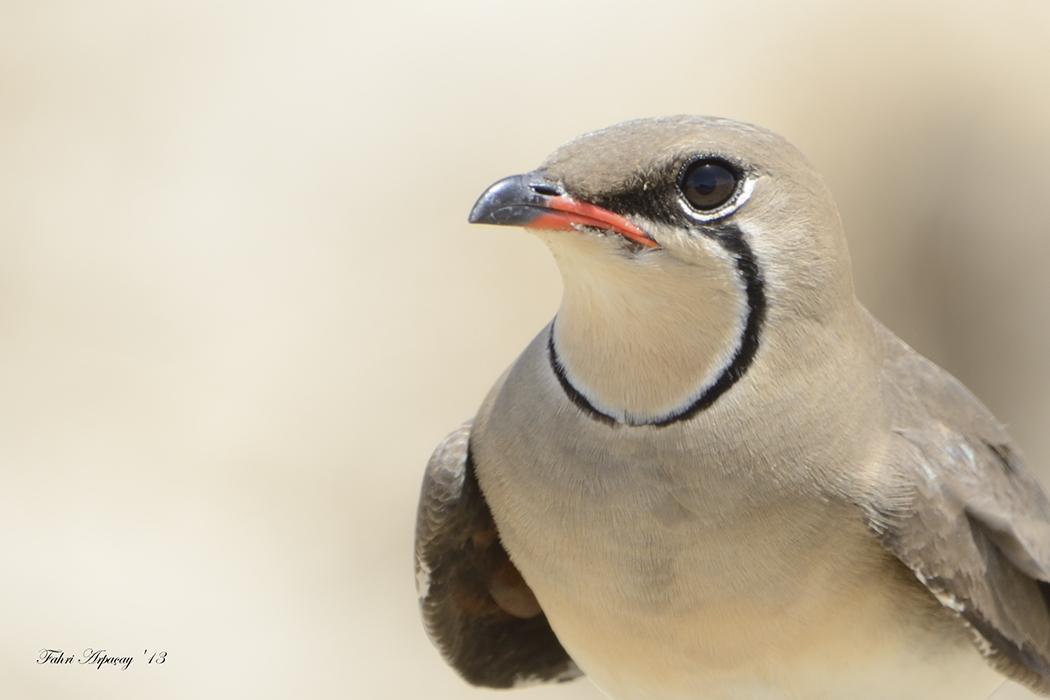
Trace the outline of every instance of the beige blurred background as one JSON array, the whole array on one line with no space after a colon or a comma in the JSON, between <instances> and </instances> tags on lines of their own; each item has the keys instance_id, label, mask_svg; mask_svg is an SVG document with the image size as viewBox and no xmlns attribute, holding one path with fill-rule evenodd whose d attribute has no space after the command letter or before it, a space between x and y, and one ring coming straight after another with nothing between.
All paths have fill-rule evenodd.
<instances>
[{"instance_id":1,"label":"beige blurred background","mask_svg":"<svg viewBox=\"0 0 1050 700\"><path fill-rule=\"evenodd\" d=\"M1050 5L1046 1L853 3L717 2L446 3L207 0L4 0L0 8L0 690L4 698L434 698L498 697L466 686L439 660L418 623L410 559L415 500L424 462L439 438L473 412L493 380L557 308L561 283L543 245L520 231L467 226L465 217L476 196L496 178L533 168L552 148L580 133L629 118L685 112L719 114L780 130L810 155L836 194L849 234L859 297L907 341L961 377L1008 426L1045 482L1050 474ZM137 658L128 669L37 665L38 651L46 646L78 655L88 647ZM583 680L565 687L516 692L513 697L597 699L601 694ZM165 665L146 665L143 651L167 651ZM1014 686L999 697L1027 697Z\"/></svg>"}]
</instances>

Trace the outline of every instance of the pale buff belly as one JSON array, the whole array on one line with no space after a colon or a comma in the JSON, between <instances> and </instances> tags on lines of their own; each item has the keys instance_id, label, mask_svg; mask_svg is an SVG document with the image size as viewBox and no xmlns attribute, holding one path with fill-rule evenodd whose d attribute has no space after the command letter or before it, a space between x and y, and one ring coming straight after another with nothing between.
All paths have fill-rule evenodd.
<instances>
[{"instance_id":1,"label":"pale buff belly","mask_svg":"<svg viewBox=\"0 0 1050 700\"><path fill-rule=\"evenodd\" d=\"M824 700L962 700L987 698L1004 680L983 661L965 635L920 630L901 624L896 610L880 605L855 610L853 615L798 620L793 613L785 616L758 607L700 611L668 617L604 613L601 624L594 624L594 616L554 601L543 601L556 631L570 653L598 686L618 700ZM818 601L811 600L805 612L818 613Z\"/></svg>"},{"instance_id":2,"label":"pale buff belly","mask_svg":"<svg viewBox=\"0 0 1050 700\"><path fill-rule=\"evenodd\" d=\"M599 552L580 541L576 553L562 552L562 562L575 558L577 565L558 568L547 554L534 558L527 546L515 556L566 649L599 687L616 700L976 700L986 698L1004 681L978 654L962 621L940 604L859 526L846 526L818 548L792 550L781 538L769 537L750 545L712 541L693 550L676 552L673 571L658 563L648 580L636 570L646 553ZM650 552L650 560L660 562L668 557ZM507 546L514 553L514 536Z\"/></svg>"}]
</instances>

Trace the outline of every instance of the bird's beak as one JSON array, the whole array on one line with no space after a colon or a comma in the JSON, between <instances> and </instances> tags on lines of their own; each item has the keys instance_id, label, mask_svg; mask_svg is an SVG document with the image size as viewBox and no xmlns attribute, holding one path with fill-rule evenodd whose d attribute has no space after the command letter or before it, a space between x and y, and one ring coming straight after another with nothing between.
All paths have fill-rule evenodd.
<instances>
[{"instance_id":1,"label":"bird's beak","mask_svg":"<svg viewBox=\"0 0 1050 700\"><path fill-rule=\"evenodd\" d=\"M560 186L545 179L539 171L505 178L491 185L476 202L468 218L470 223L518 226L535 228L577 230L582 226L593 227L615 232L643 246L654 247L659 245L647 233L626 218L596 205L574 199L565 194Z\"/></svg>"}]
</instances>

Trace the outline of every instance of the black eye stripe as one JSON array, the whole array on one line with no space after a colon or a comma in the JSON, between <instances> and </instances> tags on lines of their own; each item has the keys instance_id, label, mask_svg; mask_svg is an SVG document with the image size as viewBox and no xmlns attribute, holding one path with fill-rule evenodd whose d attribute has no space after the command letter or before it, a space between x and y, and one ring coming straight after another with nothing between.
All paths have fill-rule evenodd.
<instances>
[{"instance_id":1,"label":"black eye stripe","mask_svg":"<svg viewBox=\"0 0 1050 700\"><path fill-rule=\"evenodd\" d=\"M705 157L693 161L684 168L678 182L678 186L684 198L693 209L701 212L714 211L732 199L738 188L740 178L736 168L718 158Z\"/></svg>"}]
</instances>

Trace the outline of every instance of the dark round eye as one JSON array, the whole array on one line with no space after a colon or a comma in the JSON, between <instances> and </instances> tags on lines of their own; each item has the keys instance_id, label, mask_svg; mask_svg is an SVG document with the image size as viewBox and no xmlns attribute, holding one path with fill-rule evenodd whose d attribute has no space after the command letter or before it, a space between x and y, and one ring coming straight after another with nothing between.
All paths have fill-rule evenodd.
<instances>
[{"instance_id":1,"label":"dark round eye","mask_svg":"<svg viewBox=\"0 0 1050 700\"><path fill-rule=\"evenodd\" d=\"M691 164L685 169L680 182L680 188L688 203L695 209L701 211L710 211L718 208L730 200L737 190L738 175L723 161L708 159L700 159Z\"/></svg>"}]
</instances>

